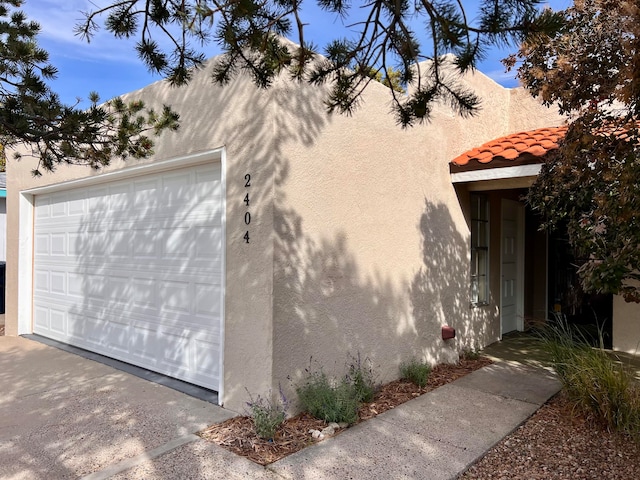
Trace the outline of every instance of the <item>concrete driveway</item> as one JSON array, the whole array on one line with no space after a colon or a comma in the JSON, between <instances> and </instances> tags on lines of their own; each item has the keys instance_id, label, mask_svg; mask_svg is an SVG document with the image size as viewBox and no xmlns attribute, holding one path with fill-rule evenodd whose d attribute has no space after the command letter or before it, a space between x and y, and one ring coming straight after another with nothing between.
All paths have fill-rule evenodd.
<instances>
[{"instance_id":1,"label":"concrete driveway","mask_svg":"<svg viewBox=\"0 0 640 480\"><path fill-rule=\"evenodd\" d=\"M151 458L180 445L194 442L193 433L209 425L233 417L234 413L160 385L153 383L93 361L24 338L1 336L0 341L0 477L14 479L53 479L78 478L97 472L96 478L107 477L105 470L124 462Z\"/></svg>"}]
</instances>

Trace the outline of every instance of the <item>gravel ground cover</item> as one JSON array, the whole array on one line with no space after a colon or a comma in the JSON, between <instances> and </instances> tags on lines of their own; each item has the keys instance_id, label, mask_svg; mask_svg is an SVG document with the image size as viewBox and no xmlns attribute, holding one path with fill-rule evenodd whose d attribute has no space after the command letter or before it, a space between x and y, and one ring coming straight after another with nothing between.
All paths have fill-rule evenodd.
<instances>
[{"instance_id":1,"label":"gravel ground cover","mask_svg":"<svg viewBox=\"0 0 640 480\"><path fill-rule=\"evenodd\" d=\"M508 480L609 480L635 480L640 478L640 439L633 440L628 437L607 430L574 411L573 406L561 392L540 409L525 423L491 450L477 463L461 476L462 480L477 479Z\"/></svg>"}]
</instances>

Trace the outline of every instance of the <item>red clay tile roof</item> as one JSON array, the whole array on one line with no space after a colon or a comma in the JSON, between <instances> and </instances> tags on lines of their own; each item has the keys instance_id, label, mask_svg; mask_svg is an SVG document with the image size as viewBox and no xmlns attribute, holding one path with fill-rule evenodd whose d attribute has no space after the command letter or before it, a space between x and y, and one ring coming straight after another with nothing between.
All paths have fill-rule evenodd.
<instances>
[{"instance_id":1,"label":"red clay tile roof","mask_svg":"<svg viewBox=\"0 0 640 480\"><path fill-rule=\"evenodd\" d=\"M461 167L467 165L473 160L486 165L496 159L512 161L517 159L522 156L542 157L552 150L558 148L558 141L564 137L567 130L567 126L554 127L542 128L535 130L508 135L488 142L481 146L468 151L455 158L450 164Z\"/></svg>"}]
</instances>

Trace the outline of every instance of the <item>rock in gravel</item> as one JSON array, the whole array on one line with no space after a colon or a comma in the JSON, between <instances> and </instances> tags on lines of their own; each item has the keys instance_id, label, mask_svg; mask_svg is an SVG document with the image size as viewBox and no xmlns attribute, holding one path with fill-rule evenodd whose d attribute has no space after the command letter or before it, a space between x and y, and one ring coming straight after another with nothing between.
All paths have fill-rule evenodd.
<instances>
[{"instance_id":1,"label":"rock in gravel","mask_svg":"<svg viewBox=\"0 0 640 480\"><path fill-rule=\"evenodd\" d=\"M335 430L333 427L329 426L328 426L321 431L322 435L327 436L332 436L335 434Z\"/></svg>"}]
</instances>

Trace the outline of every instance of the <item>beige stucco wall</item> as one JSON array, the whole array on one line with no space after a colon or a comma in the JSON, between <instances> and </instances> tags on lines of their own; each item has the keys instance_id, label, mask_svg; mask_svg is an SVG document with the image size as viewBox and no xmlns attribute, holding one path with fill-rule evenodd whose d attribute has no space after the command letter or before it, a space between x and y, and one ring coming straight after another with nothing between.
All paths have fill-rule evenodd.
<instances>
[{"instance_id":1,"label":"beige stucco wall","mask_svg":"<svg viewBox=\"0 0 640 480\"><path fill-rule=\"evenodd\" d=\"M431 123L403 130L394 123L386 90L374 84L365 94L362 107L351 117L321 115L322 103L307 106L301 117L319 128L310 129L308 142L285 141L276 172L274 314L274 389L279 384L292 393L291 379L301 378L306 367L342 372L350 357L370 358L381 381L397 378L399 363L413 356L435 363L455 360L461 347L482 347L499 339L499 276L492 275L492 296L490 305L471 309L469 299L469 230L467 218L468 193L462 188L457 195L449 176L449 161L459 154L486 141L523 129L559 124L559 117L538 104L535 110L527 97L515 95L478 72L464 80L484 100L478 116L464 120L445 107L438 108ZM500 202L495 196L492 213L493 269L499 254L499 226ZM457 329L457 340L444 342L439 331L445 323ZM306 89L281 91L282 98L305 93ZM522 112L512 103L527 100Z\"/></svg>"},{"instance_id":2,"label":"beige stucco wall","mask_svg":"<svg viewBox=\"0 0 640 480\"><path fill-rule=\"evenodd\" d=\"M523 95L513 93L479 73L464 79L483 99L482 111L474 118L462 119L445 107L438 108L431 123L403 130L393 122L386 89L374 83L365 93L362 107L351 117L326 114L321 88L295 84L283 77L269 90L259 90L243 77L222 89L212 85L207 71L203 69L186 89L172 89L162 81L132 94L154 105L169 103L181 114L181 132L164 134L158 141L152 162L224 147L226 154L227 224L224 371L224 405L241 412L249 392L262 395L281 386L290 394L292 387L289 377L298 379L312 357L317 364L340 372L350 354L371 358L381 381L397 377L399 363L413 356L432 362L453 361L462 347L481 347L500 338L498 298L482 309L469 307L468 192L454 190L449 177L449 161L462 152L494 138L520 130L558 124L556 117ZM31 161L9 162L8 188L7 335L17 334L19 191L95 174L82 167L64 167L37 180L30 177ZM250 244L244 243L244 175L252 175ZM439 336L443 324L454 326L459 336L446 344ZM107 170L125 167L118 162Z\"/></svg>"},{"instance_id":3,"label":"beige stucco wall","mask_svg":"<svg viewBox=\"0 0 640 480\"><path fill-rule=\"evenodd\" d=\"M640 305L635 303L628 303L621 297L617 295L613 297L613 323L612 327L613 345L613 349L616 350L634 354L640 354Z\"/></svg>"}]
</instances>

